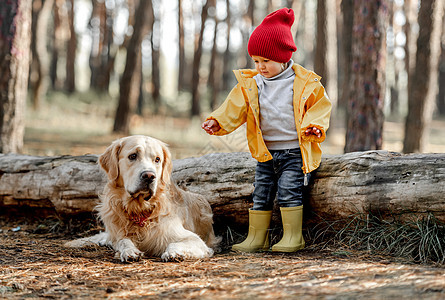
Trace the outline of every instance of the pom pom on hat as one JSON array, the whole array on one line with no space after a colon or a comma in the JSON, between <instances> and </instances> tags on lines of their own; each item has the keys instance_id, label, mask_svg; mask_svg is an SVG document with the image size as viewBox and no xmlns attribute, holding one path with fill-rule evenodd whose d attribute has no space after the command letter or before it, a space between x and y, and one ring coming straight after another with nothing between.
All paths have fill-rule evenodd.
<instances>
[{"instance_id":1,"label":"pom pom on hat","mask_svg":"<svg viewBox=\"0 0 445 300\"><path fill-rule=\"evenodd\" d=\"M297 49L296 45L295 45L291 31L291 27L294 21L294 13L292 9L282 8L266 16L262 22L252 33L248 42L248 52L250 56L260 56L277 62L286 63L291 59L292 55Z\"/></svg>"}]
</instances>

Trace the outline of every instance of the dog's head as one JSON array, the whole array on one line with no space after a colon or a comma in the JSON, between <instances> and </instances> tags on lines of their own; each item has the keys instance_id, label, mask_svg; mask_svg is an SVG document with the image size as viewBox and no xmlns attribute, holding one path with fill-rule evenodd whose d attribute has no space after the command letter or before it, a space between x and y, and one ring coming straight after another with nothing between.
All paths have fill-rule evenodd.
<instances>
[{"instance_id":1,"label":"dog's head","mask_svg":"<svg viewBox=\"0 0 445 300\"><path fill-rule=\"evenodd\" d=\"M171 156L167 146L162 142L156 139L146 136L130 136L114 141L99 158L99 164L107 173L109 182L113 188L122 189L129 195L128 200L148 201L153 198L164 189L170 182L170 177L172 169Z\"/></svg>"}]
</instances>

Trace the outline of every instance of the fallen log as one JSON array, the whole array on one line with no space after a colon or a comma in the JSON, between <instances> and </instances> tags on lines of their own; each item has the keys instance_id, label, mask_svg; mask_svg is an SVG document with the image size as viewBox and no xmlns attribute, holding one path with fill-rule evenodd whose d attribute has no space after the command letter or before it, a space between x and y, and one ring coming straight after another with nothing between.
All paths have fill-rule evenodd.
<instances>
[{"instance_id":1,"label":"fallen log","mask_svg":"<svg viewBox=\"0 0 445 300\"><path fill-rule=\"evenodd\" d=\"M432 214L440 221L445 222L445 154L412 154L406 155L385 151L352 152L344 155L325 156L319 169L313 174L308 194L308 200L305 204L305 211L310 213L306 221L319 221L319 218L330 221L337 221L358 213L370 213L386 218L396 217L402 220ZM105 176L98 166L97 155L48 157L39 157L9 154L0 156L0 206L3 211L9 208L51 208L62 217L72 217L81 213L88 213L92 211L105 184ZM174 160L173 179L181 187L187 190L205 195L211 204L215 215L215 223L242 225L248 222L248 210L250 206L256 162L248 153L217 153L195 158Z\"/></svg>"},{"instance_id":2,"label":"fallen log","mask_svg":"<svg viewBox=\"0 0 445 300\"><path fill-rule=\"evenodd\" d=\"M369 151L365 152L355 152L342 155L325 155L318 170L313 175L308 191L308 198L305 204L306 220L317 222L321 219L329 221L338 221L357 214L372 214L383 219L397 218L401 221L433 214L438 220L445 222L445 154L412 154L406 155L385 151ZM199 158L189 158L175 162L174 177L179 186L194 192L208 195L216 218L223 216L230 219L228 223L247 223L248 217L247 209L250 205L256 163L248 153L234 153L230 154L212 154Z\"/></svg>"},{"instance_id":3,"label":"fallen log","mask_svg":"<svg viewBox=\"0 0 445 300\"><path fill-rule=\"evenodd\" d=\"M98 155L43 157L9 154L0 156L0 208L33 208L53 209L61 216L73 215L92 211L104 186L106 181L97 164Z\"/></svg>"}]
</instances>

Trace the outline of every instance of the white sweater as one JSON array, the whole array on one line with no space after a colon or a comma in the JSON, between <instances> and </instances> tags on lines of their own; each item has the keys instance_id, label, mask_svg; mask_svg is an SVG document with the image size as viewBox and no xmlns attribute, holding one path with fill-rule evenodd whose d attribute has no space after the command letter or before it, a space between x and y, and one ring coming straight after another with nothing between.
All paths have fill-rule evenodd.
<instances>
[{"instance_id":1,"label":"white sweater","mask_svg":"<svg viewBox=\"0 0 445 300\"><path fill-rule=\"evenodd\" d=\"M293 86L295 74L292 68L293 62L292 60L288 63L288 67L284 71L272 78L266 78L259 74L253 77L257 84L259 97L260 113L260 126L266 146L270 150L279 150L290 149L299 147L298 136L294 115L293 102Z\"/></svg>"}]
</instances>

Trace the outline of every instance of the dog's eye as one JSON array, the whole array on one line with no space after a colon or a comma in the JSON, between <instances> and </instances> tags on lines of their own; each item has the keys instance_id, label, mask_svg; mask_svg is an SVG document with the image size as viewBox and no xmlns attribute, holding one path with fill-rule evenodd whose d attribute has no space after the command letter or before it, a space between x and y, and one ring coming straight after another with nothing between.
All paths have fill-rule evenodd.
<instances>
[{"instance_id":1,"label":"dog's eye","mask_svg":"<svg viewBox=\"0 0 445 300\"><path fill-rule=\"evenodd\" d=\"M160 157L156 157L155 159L155 163L159 163L161 160L161 158Z\"/></svg>"},{"instance_id":2,"label":"dog's eye","mask_svg":"<svg viewBox=\"0 0 445 300\"><path fill-rule=\"evenodd\" d=\"M131 162L132 161L136 160L137 158L137 154L135 153L131 154L128 156L128 158Z\"/></svg>"}]
</instances>

